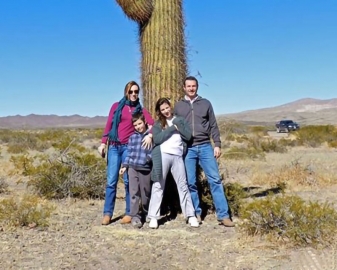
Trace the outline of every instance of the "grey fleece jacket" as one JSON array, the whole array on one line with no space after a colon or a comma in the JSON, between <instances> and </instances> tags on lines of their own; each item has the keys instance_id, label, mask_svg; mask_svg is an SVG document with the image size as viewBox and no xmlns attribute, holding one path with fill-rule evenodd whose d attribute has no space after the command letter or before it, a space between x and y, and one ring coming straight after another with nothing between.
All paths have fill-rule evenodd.
<instances>
[{"instance_id":1,"label":"grey fleece jacket","mask_svg":"<svg viewBox=\"0 0 337 270\"><path fill-rule=\"evenodd\" d=\"M174 110L174 114L182 117L186 119L189 124L192 131L192 136L191 145L193 146L202 144L210 142L211 137L215 146L221 148L221 141L220 134L213 108L209 100L198 96L196 100L192 103L184 98L176 103Z\"/></svg>"},{"instance_id":2,"label":"grey fleece jacket","mask_svg":"<svg viewBox=\"0 0 337 270\"><path fill-rule=\"evenodd\" d=\"M183 144L184 154L186 153L186 147L188 142L191 138L191 131L189 125L185 119L181 117L177 117L172 121L173 125L165 129L164 130L159 121L156 121L152 129L153 135L153 141L154 145L152 151L152 161L153 165L151 173L151 180L154 182L160 181L162 178L162 162L160 145L170 138L176 130L175 125L178 127L179 133L182 139Z\"/></svg>"}]
</instances>

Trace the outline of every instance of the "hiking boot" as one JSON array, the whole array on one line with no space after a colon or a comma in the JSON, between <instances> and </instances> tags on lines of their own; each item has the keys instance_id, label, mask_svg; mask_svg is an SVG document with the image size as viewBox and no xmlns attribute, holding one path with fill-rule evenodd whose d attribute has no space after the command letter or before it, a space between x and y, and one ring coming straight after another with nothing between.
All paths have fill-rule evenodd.
<instances>
[{"instance_id":1,"label":"hiking boot","mask_svg":"<svg viewBox=\"0 0 337 270\"><path fill-rule=\"evenodd\" d=\"M221 220L219 220L220 225L224 225L226 227L235 227L234 221L233 223L230 218L225 218Z\"/></svg>"},{"instance_id":2,"label":"hiking boot","mask_svg":"<svg viewBox=\"0 0 337 270\"><path fill-rule=\"evenodd\" d=\"M199 222L196 217L192 216L194 217L189 217L188 222L189 223L191 227L195 227L195 228L199 227L200 223L199 225Z\"/></svg>"},{"instance_id":3,"label":"hiking boot","mask_svg":"<svg viewBox=\"0 0 337 270\"><path fill-rule=\"evenodd\" d=\"M120 223L123 224L127 224L131 223L132 217L128 215L126 215L121 219Z\"/></svg>"},{"instance_id":4,"label":"hiking boot","mask_svg":"<svg viewBox=\"0 0 337 270\"><path fill-rule=\"evenodd\" d=\"M158 228L158 223L157 219L154 219L152 218L149 223L149 228L156 229Z\"/></svg>"},{"instance_id":5,"label":"hiking boot","mask_svg":"<svg viewBox=\"0 0 337 270\"><path fill-rule=\"evenodd\" d=\"M202 224L202 220L201 215L196 215L197 221L200 223L198 224Z\"/></svg>"},{"instance_id":6,"label":"hiking boot","mask_svg":"<svg viewBox=\"0 0 337 270\"><path fill-rule=\"evenodd\" d=\"M104 225L109 225L111 221L111 217L108 215L104 215L103 219L101 224Z\"/></svg>"},{"instance_id":7,"label":"hiking boot","mask_svg":"<svg viewBox=\"0 0 337 270\"><path fill-rule=\"evenodd\" d=\"M141 228L142 227L142 223L140 219L138 218L132 218L132 219L131 223L133 227L137 228Z\"/></svg>"}]
</instances>

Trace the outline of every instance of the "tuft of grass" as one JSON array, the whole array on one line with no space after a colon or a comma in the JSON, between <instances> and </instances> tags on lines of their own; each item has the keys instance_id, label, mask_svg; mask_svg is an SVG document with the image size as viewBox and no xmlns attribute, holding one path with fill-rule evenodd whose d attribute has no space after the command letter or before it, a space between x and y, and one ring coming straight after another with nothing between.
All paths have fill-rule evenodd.
<instances>
[{"instance_id":1,"label":"tuft of grass","mask_svg":"<svg viewBox=\"0 0 337 270\"><path fill-rule=\"evenodd\" d=\"M0 221L1 227L6 228L27 226L30 227L46 227L49 225L48 220L51 214L55 208L48 203L44 201L40 198L36 196L30 195L26 195L18 200L17 196L7 199L3 199L0 203Z\"/></svg>"},{"instance_id":2,"label":"tuft of grass","mask_svg":"<svg viewBox=\"0 0 337 270\"><path fill-rule=\"evenodd\" d=\"M241 226L243 231L249 235L255 235L264 236L271 241L280 241L295 246L328 246L334 242L334 236L337 231L337 213L333 207L329 203L307 202L297 196L281 195L276 197L268 196L264 199L254 201L243 206L241 212L241 216L244 221Z\"/></svg>"}]
</instances>

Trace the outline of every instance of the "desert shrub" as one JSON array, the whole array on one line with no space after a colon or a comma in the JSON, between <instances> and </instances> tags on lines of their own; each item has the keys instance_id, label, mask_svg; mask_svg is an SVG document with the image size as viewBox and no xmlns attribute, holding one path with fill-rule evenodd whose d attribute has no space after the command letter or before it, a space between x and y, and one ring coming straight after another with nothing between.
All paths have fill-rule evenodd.
<instances>
[{"instance_id":1,"label":"desert shrub","mask_svg":"<svg viewBox=\"0 0 337 270\"><path fill-rule=\"evenodd\" d=\"M253 147L246 147L242 146L238 147L239 146L233 146L223 153L223 156L227 159L233 159L237 160L242 159L263 159L265 158L265 154L261 149L257 149Z\"/></svg>"},{"instance_id":2,"label":"desert shrub","mask_svg":"<svg viewBox=\"0 0 337 270\"><path fill-rule=\"evenodd\" d=\"M268 134L268 128L265 126L250 126L249 129L249 131L260 136L267 136Z\"/></svg>"},{"instance_id":3,"label":"desert shrub","mask_svg":"<svg viewBox=\"0 0 337 270\"><path fill-rule=\"evenodd\" d=\"M298 144L301 145L312 147L317 147L321 145L322 143L327 142L328 144L337 140L337 131L335 127L331 125L318 125L316 126L310 125L302 128L297 131L296 130L295 136L296 134Z\"/></svg>"},{"instance_id":4,"label":"desert shrub","mask_svg":"<svg viewBox=\"0 0 337 270\"><path fill-rule=\"evenodd\" d=\"M38 156L34 159L26 156L12 157L11 161L13 162L16 168L20 169L23 175L29 176L29 179L27 183L28 187L31 187L36 194L43 196L49 199L59 199L67 197L84 198L103 198L104 194L105 180L105 170L106 168L104 160L98 159L95 155L87 153L81 154L74 152L69 153L62 153L52 159L45 155Z\"/></svg>"},{"instance_id":5,"label":"desert shrub","mask_svg":"<svg viewBox=\"0 0 337 270\"><path fill-rule=\"evenodd\" d=\"M29 150L44 150L44 145L41 144L35 135L29 132L21 132L17 131L11 135L13 136L9 142L8 143L8 147L7 152L15 154L27 152Z\"/></svg>"},{"instance_id":6,"label":"desert shrub","mask_svg":"<svg viewBox=\"0 0 337 270\"><path fill-rule=\"evenodd\" d=\"M243 203L243 199L247 197L247 194L244 189L240 184L236 183L227 183L223 184L227 200L229 205L230 211L232 215L238 215L238 214ZM215 210L211 193L208 182L203 171L199 167L198 172L198 188L199 196L203 210L203 212L214 212Z\"/></svg>"},{"instance_id":7,"label":"desert shrub","mask_svg":"<svg viewBox=\"0 0 337 270\"><path fill-rule=\"evenodd\" d=\"M4 177L0 177L0 193L4 193L8 191L8 186L9 186Z\"/></svg>"},{"instance_id":8,"label":"desert shrub","mask_svg":"<svg viewBox=\"0 0 337 270\"><path fill-rule=\"evenodd\" d=\"M240 136L235 136L235 141L239 143L243 143L249 141L249 137L246 135L238 135Z\"/></svg>"},{"instance_id":9,"label":"desert shrub","mask_svg":"<svg viewBox=\"0 0 337 270\"><path fill-rule=\"evenodd\" d=\"M297 141L295 140L288 139L284 138L282 138L278 140L278 145L281 147L293 147L298 145Z\"/></svg>"},{"instance_id":10,"label":"desert shrub","mask_svg":"<svg viewBox=\"0 0 337 270\"><path fill-rule=\"evenodd\" d=\"M26 195L18 201L17 196L7 199L3 199L0 203L0 223L1 227L13 227L24 226L35 227L37 226L44 227L48 226L48 219L54 209L54 207L42 200L36 196L30 195Z\"/></svg>"},{"instance_id":11,"label":"desert shrub","mask_svg":"<svg viewBox=\"0 0 337 270\"><path fill-rule=\"evenodd\" d=\"M316 169L314 166L300 163L299 160L295 160L287 164L285 164L278 169L274 169L267 173L258 173L253 175L252 179L251 179L253 183L263 185L267 184L273 186L285 185L288 187L312 187L323 186L327 184L335 184L337 181L337 176L329 171Z\"/></svg>"},{"instance_id":12,"label":"desert shrub","mask_svg":"<svg viewBox=\"0 0 337 270\"><path fill-rule=\"evenodd\" d=\"M280 144L278 140L274 139L264 138L260 136L256 135L254 136L250 136L248 140L248 147L256 149L259 152L266 152L264 153L272 152L283 153L287 152L287 148Z\"/></svg>"},{"instance_id":13,"label":"desert shrub","mask_svg":"<svg viewBox=\"0 0 337 270\"><path fill-rule=\"evenodd\" d=\"M7 129L0 129L0 143L6 144L7 143L13 138L12 134L15 133L11 130Z\"/></svg>"},{"instance_id":14,"label":"desert shrub","mask_svg":"<svg viewBox=\"0 0 337 270\"><path fill-rule=\"evenodd\" d=\"M282 195L274 197L270 196L260 200L257 200L242 206L241 216L244 221L242 225L243 231L250 235L254 235L267 236L267 239L273 241L278 240L282 240L292 245L304 246L309 245L321 245L325 246L333 243L337 227L337 214L333 207L327 203L322 204L317 202L306 202L297 196Z\"/></svg>"},{"instance_id":15,"label":"desert shrub","mask_svg":"<svg viewBox=\"0 0 337 270\"><path fill-rule=\"evenodd\" d=\"M337 148L337 139L328 143L328 146L332 148Z\"/></svg>"}]
</instances>

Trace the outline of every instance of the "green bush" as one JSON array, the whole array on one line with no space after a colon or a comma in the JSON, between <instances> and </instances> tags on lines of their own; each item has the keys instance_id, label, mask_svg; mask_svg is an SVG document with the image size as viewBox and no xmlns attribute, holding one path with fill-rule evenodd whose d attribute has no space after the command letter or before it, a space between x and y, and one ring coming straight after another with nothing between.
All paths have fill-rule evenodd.
<instances>
[{"instance_id":1,"label":"green bush","mask_svg":"<svg viewBox=\"0 0 337 270\"><path fill-rule=\"evenodd\" d=\"M265 199L257 200L243 206L242 205L241 216L244 221L242 225L243 231L250 235L255 235L266 236L270 241L281 240L292 245L306 246L307 245L320 245L325 246L334 242L334 236L337 230L337 214L333 207L327 203L322 204L317 202L306 202L297 196L282 195L277 197L267 196Z\"/></svg>"},{"instance_id":2,"label":"green bush","mask_svg":"<svg viewBox=\"0 0 337 270\"><path fill-rule=\"evenodd\" d=\"M34 195L25 195L22 199L18 200L17 196L6 199L0 201L0 221L1 227L13 227L24 226L35 227L37 226L44 227L48 226L48 219L55 208Z\"/></svg>"},{"instance_id":3,"label":"green bush","mask_svg":"<svg viewBox=\"0 0 337 270\"><path fill-rule=\"evenodd\" d=\"M322 145L322 143L326 142L329 144L334 143L337 139L337 131L335 127L331 125L318 125L316 126L310 125L304 127L297 131L296 130L295 136L296 134L298 144L301 145L312 147L318 147Z\"/></svg>"},{"instance_id":4,"label":"green bush","mask_svg":"<svg viewBox=\"0 0 337 270\"><path fill-rule=\"evenodd\" d=\"M72 153L60 154L56 157L52 159L48 156L44 155L35 158L35 159L24 156L12 157L11 161L13 162L16 168L20 169L23 175L29 176L28 187L31 187L38 195L43 196L49 199L59 199L69 197L82 198L103 198L105 185L105 172L106 166L104 160L98 159L95 155L86 153L82 154L74 152Z\"/></svg>"}]
</instances>

